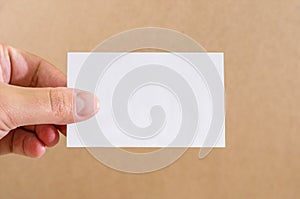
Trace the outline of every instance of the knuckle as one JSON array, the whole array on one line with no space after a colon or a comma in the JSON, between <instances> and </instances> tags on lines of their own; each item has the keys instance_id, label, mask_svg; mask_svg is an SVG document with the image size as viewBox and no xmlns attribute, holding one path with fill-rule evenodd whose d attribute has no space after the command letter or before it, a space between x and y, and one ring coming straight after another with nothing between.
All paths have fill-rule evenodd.
<instances>
[{"instance_id":1,"label":"knuckle","mask_svg":"<svg viewBox=\"0 0 300 199\"><path fill-rule=\"evenodd\" d=\"M3 82L8 83L10 81L11 75L11 52L10 48L6 44L0 43L0 73L1 75L0 80Z\"/></svg>"},{"instance_id":2,"label":"knuckle","mask_svg":"<svg viewBox=\"0 0 300 199\"><path fill-rule=\"evenodd\" d=\"M17 123L14 117L12 117L12 113L11 111L13 110L9 102L9 98L8 100L5 94L4 96L4 92L1 92L1 85L0 88L0 108L0 113L1 111L0 118L0 130L1 132L5 132L13 129L17 127L18 127Z\"/></svg>"},{"instance_id":3,"label":"knuckle","mask_svg":"<svg viewBox=\"0 0 300 199\"><path fill-rule=\"evenodd\" d=\"M67 91L67 89L62 89L50 88L49 91L49 97L51 110L53 115L59 120L64 121L68 120L68 119L72 113L72 102Z\"/></svg>"}]
</instances>

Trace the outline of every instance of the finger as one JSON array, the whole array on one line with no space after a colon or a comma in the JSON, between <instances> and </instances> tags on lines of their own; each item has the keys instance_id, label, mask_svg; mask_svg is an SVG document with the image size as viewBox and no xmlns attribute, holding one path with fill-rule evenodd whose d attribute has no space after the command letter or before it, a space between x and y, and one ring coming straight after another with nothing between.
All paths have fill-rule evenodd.
<instances>
[{"instance_id":1,"label":"finger","mask_svg":"<svg viewBox=\"0 0 300 199\"><path fill-rule=\"evenodd\" d=\"M37 134L38 137L46 146L51 147L57 144L59 140L59 134L57 129L54 125L48 124L44 124L40 125L33 125L21 127L24 129L33 133Z\"/></svg>"},{"instance_id":2,"label":"finger","mask_svg":"<svg viewBox=\"0 0 300 199\"><path fill-rule=\"evenodd\" d=\"M87 119L94 115L99 110L99 102L96 96L88 92L84 91L60 87L56 88L30 88L18 87L4 84L0 84L0 107L2 110L0 121L10 130L20 126L40 124L55 124L62 125L70 123L82 121Z\"/></svg>"},{"instance_id":3,"label":"finger","mask_svg":"<svg viewBox=\"0 0 300 199\"><path fill-rule=\"evenodd\" d=\"M59 140L59 134L56 128L52 125L48 124L49 125L37 125L36 127L36 131L35 131L38 137L46 146L51 147L57 144Z\"/></svg>"},{"instance_id":4,"label":"finger","mask_svg":"<svg viewBox=\"0 0 300 199\"><path fill-rule=\"evenodd\" d=\"M53 126L61 133L65 136L66 136L66 125L51 125ZM27 130L34 132L36 132L36 126L40 126L45 125L43 124L41 125L32 125L22 127L25 128Z\"/></svg>"},{"instance_id":5,"label":"finger","mask_svg":"<svg viewBox=\"0 0 300 199\"><path fill-rule=\"evenodd\" d=\"M66 79L65 75L54 66L48 62L39 57L23 51L4 44L0 44L0 66L2 70L2 79L5 83L9 83L15 85L31 87L50 87L66 86Z\"/></svg>"},{"instance_id":6,"label":"finger","mask_svg":"<svg viewBox=\"0 0 300 199\"><path fill-rule=\"evenodd\" d=\"M46 149L45 148L44 144L40 141L36 135L32 133L22 129L19 128L12 131L2 139L0 141L0 154L14 153L27 156L36 158L40 157L44 154Z\"/></svg>"}]
</instances>

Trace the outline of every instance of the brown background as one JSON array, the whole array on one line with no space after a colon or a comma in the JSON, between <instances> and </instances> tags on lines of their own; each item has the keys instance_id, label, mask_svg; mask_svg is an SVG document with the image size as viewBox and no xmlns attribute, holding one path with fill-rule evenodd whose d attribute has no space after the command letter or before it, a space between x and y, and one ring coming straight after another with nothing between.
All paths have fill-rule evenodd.
<instances>
[{"instance_id":1,"label":"brown background","mask_svg":"<svg viewBox=\"0 0 300 199\"><path fill-rule=\"evenodd\" d=\"M123 1L119 0L107 1L14 1L0 0L0 41L25 49L46 58L66 73L66 57L68 51L89 51L99 43L113 34L136 27L156 26L174 29L193 37L209 51L223 51L225 55L225 68L227 115L226 122L226 149L216 149L204 160L197 160L198 150L190 150L180 159L168 168L149 174L135 175L118 172L108 168L98 162L84 149L67 149L65 138L62 138L58 146L48 150L47 154L40 159L31 159L13 155L0 157L0 198L146 198L298 198L300 194L300 101L300 0L262 1L258 0L190 1Z\"/></svg>"}]
</instances>

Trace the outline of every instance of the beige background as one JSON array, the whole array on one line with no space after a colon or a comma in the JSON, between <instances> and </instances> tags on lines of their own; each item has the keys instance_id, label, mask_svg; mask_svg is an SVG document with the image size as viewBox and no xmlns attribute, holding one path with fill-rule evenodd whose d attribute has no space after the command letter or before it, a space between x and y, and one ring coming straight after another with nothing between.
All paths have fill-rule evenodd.
<instances>
[{"instance_id":1,"label":"beige background","mask_svg":"<svg viewBox=\"0 0 300 199\"><path fill-rule=\"evenodd\" d=\"M0 198L129 198L298 198L300 193L300 88L300 0L259 0L189 1L123 1L119 0L101 1L34 1L0 0L0 41L25 49L46 58L66 73L66 57L68 51L89 51L96 45L113 34L136 27L157 26L174 29L191 36L199 42L209 51L223 51L225 55L225 69L227 114L226 123L227 149L216 149L204 160L197 160L198 150L190 150L174 164L165 169L150 174L134 175L118 172L108 168L98 162L84 149L66 149L65 138L62 138L58 146L48 150L47 154L40 159L31 159L12 155L0 157Z\"/></svg>"}]
</instances>

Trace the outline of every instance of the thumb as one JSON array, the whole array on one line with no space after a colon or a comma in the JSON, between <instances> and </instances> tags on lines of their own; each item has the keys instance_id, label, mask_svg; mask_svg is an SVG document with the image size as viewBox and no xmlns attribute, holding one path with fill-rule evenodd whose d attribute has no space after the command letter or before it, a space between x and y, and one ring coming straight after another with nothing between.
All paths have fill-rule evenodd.
<instances>
[{"instance_id":1,"label":"thumb","mask_svg":"<svg viewBox=\"0 0 300 199\"><path fill-rule=\"evenodd\" d=\"M19 126L41 124L56 124L60 125L65 124L82 121L87 119L94 115L99 110L99 102L96 96L91 93L84 91L62 87L54 88L36 88L20 87L1 84L0 87L0 109L2 113L0 113L0 125L4 124L9 129L13 129Z\"/></svg>"}]
</instances>

